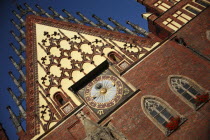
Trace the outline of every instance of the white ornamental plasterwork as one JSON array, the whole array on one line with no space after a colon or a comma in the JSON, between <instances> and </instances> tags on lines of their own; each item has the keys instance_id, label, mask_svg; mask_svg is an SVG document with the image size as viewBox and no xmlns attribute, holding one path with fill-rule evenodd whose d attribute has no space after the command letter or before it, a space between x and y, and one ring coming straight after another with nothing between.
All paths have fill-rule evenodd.
<instances>
[{"instance_id":1,"label":"white ornamental plasterwork","mask_svg":"<svg viewBox=\"0 0 210 140\"><path fill-rule=\"evenodd\" d=\"M66 79L70 80L72 85L96 67L106 59L109 52L113 51L127 58L130 62L134 62L138 60L141 56L147 53L151 48L141 47L136 45L104 38L100 37L96 37L81 33L72 32L72 30L70 35L67 31L62 29L54 28L54 30L46 31L48 30L42 32L42 39L38 41L37 46L40 49L44 52L39 54L38 50L38 61L39 65L45 72L45 74L39 78L46 91L50 92L50 88L55 87L62 88L62 80Z\"/></svg>"}]
</instances>

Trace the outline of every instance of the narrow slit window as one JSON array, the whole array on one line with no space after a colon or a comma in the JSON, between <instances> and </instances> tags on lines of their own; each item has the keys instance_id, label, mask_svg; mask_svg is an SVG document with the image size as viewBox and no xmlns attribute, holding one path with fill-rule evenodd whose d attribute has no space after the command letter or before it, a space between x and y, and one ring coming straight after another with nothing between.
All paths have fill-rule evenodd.
<instances>
[{"instance_id":1,"label":"narrow slit window","mask_svg":"<svg viewBox=\"0 0 210 140\"><path fill-rule=\"evenodd\" d=\"M200 13L201 12L197 9L189 5L189 6L186 7L186 10L196 15Z\"/></svg>"},{"instance_id":2,"label":"narrow slit window","mask_svg":"<svg viewBox=\"0 0 210 140\"><path fill-rule=\"evenodd\" d=\"M210 3L206 2L208 1L200 0L195 0L195 2L205 7L208 7L210 4Z\"/></svg>"},{"instance_id":3,"label":"narrow slit window","mask_svg":"<svg viewBox=\"0 0 210 140\"><path fill-rule=\"evenodd\" d=\"M170 3L175 4L181 0L168 0Z\"/></svg>"},{"instance_id":4,"label":"narrow slit window","mask_svg":"<svg viewBox=\"0 0 210 140\"><path fill-rule=\"evenodd\" d=\"M159 8L160 9L164 11L166 11L172 7L162 1L159 0L159 2L158 0L155 4L154 2L154 6Z\"/></svg>"},{"instance_id":5,"label":"narrow slit window","mask_svg":"<svg viewBox=\"0 0 210 140\"><path fill-rule=\"evenodd\" d=\"M180 27L181 29L181 25L170 18L167 18L164 22L163 20L163 24L167 26L171 29L175 31L177 31Z\"/></svg>"},{"instance_id":6,"label":"narrow slit window","mask_svg":"<svg viewBox=\"0 0 210 140\"><path fill-rule=\"evenodd\" d=\"M186 23L192 19L191 17L180 11L177 11L177 12L173 14L173 17L177 18L179 20L184 23Z\"/></svg>"}]
</instances>

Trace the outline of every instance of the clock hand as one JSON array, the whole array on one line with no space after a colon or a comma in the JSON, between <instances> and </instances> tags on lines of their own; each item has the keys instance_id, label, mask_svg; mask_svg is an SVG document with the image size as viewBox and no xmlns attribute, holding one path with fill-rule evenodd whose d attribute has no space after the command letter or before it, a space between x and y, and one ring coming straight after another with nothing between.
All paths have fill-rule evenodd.
<instances>
[{"instance_id":1,"label":"clock hand","mask_svg":"<svg viewBox=\"0 0 210 140\"><path fill-rule=\"evenodd\" d=\"M111 88L115 87L115 83L113 81L112 85L111 83L107 89L111 89Z\"/></svg>"},{"instance_id":2,"label":"clock hand","mask_svg":"<svg viewBox=\"0 0 210 140\"><path fill-rule=\"evenodd\" d=\"M106 81L104 81L102 82L103 86L101 87L105 88L106 86Z\"/></svg>"},{"instance_id":3,"label":"clock hand","mask_svg":"<svg viewBox=\"0 0 210 140\"><path fill-rule=\"evenodd\" d=\"M105 85L105 86L103 87L108 88L109 84L109 81L107 81L106 80Z\"/></svg>"},{"instance_id":4,"label":"clock hand","mask_svg":"<svg viewBox=\"0 0 210 140\"><path fill-rule=\"evenodd\" d=\"M99 96L95 95L91 97L94 99L99 98L97 97Z\"/></svg>"}]
</instances>

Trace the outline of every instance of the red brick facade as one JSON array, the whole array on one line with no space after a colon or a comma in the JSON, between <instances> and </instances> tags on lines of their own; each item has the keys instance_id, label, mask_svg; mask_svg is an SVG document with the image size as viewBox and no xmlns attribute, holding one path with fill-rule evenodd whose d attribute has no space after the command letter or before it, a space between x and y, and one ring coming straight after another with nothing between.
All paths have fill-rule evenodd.
<instances>
[{"instance_id":1,"label":"red brick facade","mask_svg":"<svg viewBox=\"0 0 210 140\"><path fill-rule=\"evenodd\" d=\"M176 33L177 38L183 38L187 46L188 46L193 49L197 52L209 59L210 59L210 47L209 49L210 37L208 40L208 33L210 30L210 26L208 21L210 21L210 15L209 17L210 9L210 8L206 9L199 15L199 16L194 19L194 21L190 22L185 26L181 29L181 31Z\"/></svg>"},{"instance_id":2,"label":"red brick facade","mask_svg":"<svg viewBox=\"0 0 210 140\"><path fill-rule=\"evenodd\" d=\"M3 127L2 126L1 122L0 125L0 140L8 140L8 138Z\"/></svg>"},{"instance_id":3,"label":"red brick facade","mask_svg":"<svg viewBox=\"0 0 210 140\"><path fill-rule=\"evenodd\" d=\"M119 117L122 112L127 114L122 116L122 121L119 119L116 123L119 129L122 128L122 132L124 132L129 139L145 139L145 140L158 138L159 139L164 139L166 138L163 134L145 115L142 110L141 101L141 97L145 95L150 95L157 96L161 98L166 101L177 111L188 119L178 130L171 134L168 138L171 139L188 139L192 140L200 138L201 139L208 139L208 127L209 121L208 117L210 115L208 111L209 107L209 103L206 103L199 111L195 111L186 104L181 100L170 90L167 79L169 75L183 75L195 80L197 82L203 87L208 90L210 90L209 87L210 68L210 64L204 60L195 55L187 49L182 46L176 44L171 42L169 42L162 46L158 49L153 54L149 56L141 63L134 68L128 73L123 76L136 87L140 88L142 92L126 105L124 106L125 110L120 111L114 115ZM124 130L121 126L122 124L126 126ZM128 121L128 114L133 114L129 115L130 121Z\"/></svg>"},{"instance_id":4,"label":"red brick facade","mask_svg":"<svg viewBox=\"0 0 210 140\"><path fill-rule=\"evenodd\" d=\"M164 139L177 140L196 140L200 139L205 140L209 139L209 109L210 105L208 101L200 108L196 110L192 108L182 100L171 90L168 78L172 75L178 75L192 79L206 91L210 92L210 60L210 48L209 50L210 43L206 34L207 30L209 30L209 8L205 8L189 0L177 2L176 4L173 4L167 0L161 0L170 6L172 8L164 12L153 5L159 0L137 0L147 7L147 11L152 13L152 15L148 17L149 27L150 31L159 38L163 39L155 50L135 65L122 75L123 78L137 89L141 89L139 92L104 120L100 121L86 105L82 110L87 117L96 122L100 122L101 125L105 125L108 122L118 131L122 133L128 140L160 140ZM162 99L187 120L182 124L169 136L164 135L158 127L147 117L142 108L142 97L148 95L154 96ZM75 113L61 120L55 127L39 137L39 139L52 140L81 140L86 138L85 130L82 122L77 113ZM193 18L185 24L172 16L177 10L181 11ZM181 8L187 4L190 4L202 10L196 17ZM179 29L175 31L162 23L168 18L170 18L178 23L182 25ZM83 27L90 30L92 29L88 27Z\"/></svg>"},{"instance_id":5,"label":"red brick facade","mask_svg":"<svg viewBox=\"0 0 210 140\"><path fill-rule=\"evenodd\" d=\"M193 8L197 8L198 10L203 11L207 8L203 6L202 5L191 0L180 0L182 1L174 0L138 0L138 2L146 6L147 12L151 13L151 14L148 18L149 25L149 30L156 35L163 39L167 38L168 37L175 31L163 24L163 23L167 18L171 18L174 21L181 25L182 26L186 24L178 18L177 18L171 15L175 14L178 10L179 11L185 14L191 18L193 19L199 15L195 15L184 8L185 7L188 5L192 6ZM205 17L205 21L209 21L206 18L210 16L202 16ZM165 10L162 9L163 6ZM198 22L194 22L194 24L196 23ZM208 2L209 4L209 1L207 0ZM157 7L160 6L162 7Z\"/></svg>"}]
</instances>

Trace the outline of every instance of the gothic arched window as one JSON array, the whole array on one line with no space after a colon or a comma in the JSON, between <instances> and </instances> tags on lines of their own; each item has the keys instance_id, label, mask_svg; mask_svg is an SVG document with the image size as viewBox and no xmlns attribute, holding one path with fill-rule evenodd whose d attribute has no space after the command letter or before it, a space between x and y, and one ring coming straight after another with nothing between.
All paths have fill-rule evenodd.
<instances>
[{"instance_id":1,"label":"gothic arched window","mask_svg":"<svg viewBox=\"0 0 210 140\"><path fill-rule=\"evenodd\" d=\"M204 89L194 81L193 80L183 76L177 75L173 75L175 76L169 76L169 85L172 90L179 97L186 103L191 107L195 109L197 109L201 106L206 102L209 100L209 96L208 91Z\"/></svg>"},{"instance_id":2,"label":"gothic arched window","mask_svg":"<svg viewBox=\"0 0 210 140\"><path fill-rule=\"evenodd\" d=\"M56 92L58 93L55 93L54 98L55 101L61 106L65 104L65 101L62 96L60 92Z\"/></svg>"},{"instance_id":3,"label":"gothic arched window","mask_svg":"<svg viewBox=\"0 0 210 140\"><path fill-rule=\"evenodd\" d=\"M193 7L193 6L190 5L185 8L185 9L192 13L196 15L199 14L200 11Z\"/></svg>"},{"instance_id":4,"label":"gothic arched window","mask_svg":"<svg viewBox=\"0 0 210 140\"><path fill-rule=\"evenodd\" d=\"M210 5L209 2L208 2L204 0L195 0L195 2L205 7L208 7Z\"/></svg>"},{"instance_id":5,"label":"gothic arched window","mask_svg":"<svg viewBox=\"0 0 210 140\"><path fill-rule=\"evenodd\" d=\"M111 52L108 54L108 58L112 61L111 62L115 64L120 62L124 59L122 57L115 52Z\"/></svg>"},{"instance_id":6,"label":"gothic arched window","mask_svg":"<svg viewBox=\"0 0 210 140\"><path fill-rule=\"evenodd\" d=\"M160 98L153 96L146 96L142 97L142 107L144 112L149 119L167 136L170 135L173 131L177 129L179 126L185 119L177 112L168 104L163 100Z\"/></svg>"}]
</instances>

